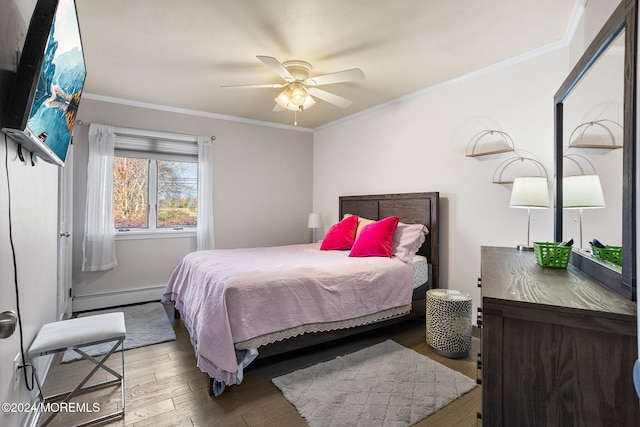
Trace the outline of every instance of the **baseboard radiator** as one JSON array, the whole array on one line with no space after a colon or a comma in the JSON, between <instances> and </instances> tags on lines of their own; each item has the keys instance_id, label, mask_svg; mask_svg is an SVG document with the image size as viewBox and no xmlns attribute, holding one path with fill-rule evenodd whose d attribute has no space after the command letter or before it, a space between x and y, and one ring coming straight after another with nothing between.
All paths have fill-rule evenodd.
<instances>
[{"instance_id":1,"label":"baseboard radiator","mask_svg":"<svg viewBox=\"0 0 640 427\"><path fill-rule=\"evenodd\" d=\"M88 295L74 296L72 302L72 311L77 312L107 308L151 301L160 301L166 285L158 285L149 287L136 289L118 291Z\"/></svg>"}]
</instances>

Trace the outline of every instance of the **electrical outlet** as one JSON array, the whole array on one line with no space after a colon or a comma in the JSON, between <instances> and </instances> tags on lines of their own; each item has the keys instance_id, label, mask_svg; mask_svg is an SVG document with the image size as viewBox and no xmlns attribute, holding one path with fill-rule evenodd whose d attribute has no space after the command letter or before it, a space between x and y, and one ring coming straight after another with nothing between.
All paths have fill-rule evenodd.
<instances>
[{"instance_id":1,"label":"electrical outlet","mask_svg":"<svg viewBox=\"0 0 640 427\"><path fill-rule=\"evenodd\" d=\"M20 368L21 364L21 356L19 352L15 357L13 361L13 390L16 391L20 382L20 378L21 370Z\"/></svg>"}]
</instances>

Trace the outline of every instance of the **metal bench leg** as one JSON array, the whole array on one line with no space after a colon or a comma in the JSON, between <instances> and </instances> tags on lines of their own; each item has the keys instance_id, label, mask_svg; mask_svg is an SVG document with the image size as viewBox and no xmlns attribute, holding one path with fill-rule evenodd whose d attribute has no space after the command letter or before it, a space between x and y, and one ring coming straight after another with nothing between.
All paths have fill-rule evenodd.
<instances>
[{"instance_id":1,"label":"metal bench leg","mask_svg":"<svg viewBox=\"0 0 640 427\"><path fill-rule=\"evenodd\" d=\"M124 371L125 367L124 360L124 337L117 341L110 351L99 360L87 354L78 348L72 347L74 351L95 365L92 369L74 389L72 390L45 397L43 395L39 380L36 373L36 380L40 389L39 395L42 403L58 400L61 397L66 396L62 403L68 403L73 396L108 386L113 384L120 383L121 387L122 406L121 410L91 420L79 425L79 426L92 424L120 416L124 414L126 402ZM100 368L115 376L115 379L106 381L87 387L83 387ZM104 364L115 351L120 345L122 373L118 373ZM54 412L43 422L42 427L47 426L59 412Z\"/></svg>"}]
</instances>

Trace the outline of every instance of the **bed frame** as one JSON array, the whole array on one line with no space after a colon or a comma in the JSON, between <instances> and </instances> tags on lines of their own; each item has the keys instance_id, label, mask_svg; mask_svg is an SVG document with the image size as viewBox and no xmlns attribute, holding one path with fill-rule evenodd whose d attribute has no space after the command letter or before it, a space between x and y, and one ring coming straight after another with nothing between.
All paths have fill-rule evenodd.
<instances>
[{"instance_id":1,"label":"bed frame","mask_svg":"<svg viewBox=\"0 0 640 427\"><path fill-rule=\"evenodd\" d=\"M418 251L420 255L427 257L431 265L431 275L430 282L414 290L411 313L382 321L346 329L305 334L269 344L259 348L259 359L262 359L343 338L411 319L425 316L425 310L426 290L439 287L439 192L428 192L426 193L411 193L353 196L339 196L339 218L348 213L360 216L368 219L377 220L390 216L400 216L403 223L410 224L424 224L429 230L424 243ZM213 380L209 380L208 394L213 395ZM251 364L246 370L251 371Z\"/></svg>"}]
</instances>

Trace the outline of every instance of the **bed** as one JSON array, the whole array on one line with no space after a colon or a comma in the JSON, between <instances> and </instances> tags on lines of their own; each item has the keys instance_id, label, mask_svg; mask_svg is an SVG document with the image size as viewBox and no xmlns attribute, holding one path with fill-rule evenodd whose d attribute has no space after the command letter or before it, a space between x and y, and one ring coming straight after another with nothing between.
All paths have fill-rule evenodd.
<instances>
[{"instance_id":1,"label":"bed","mask_svg":"<svg viewBox=\"0 0 640 427\"><path fill-rule=\"evenodd\" d=\"M439 192L339 197L339 218L346 218L349 214L381 224L394 217L401 217L397 230L403 226L414 229L421 223L428 231L410 263L394 251L394 257L351 257L348 250L319 250L327 242L277 247L200 251L189 254L179 263L168 282L162 301L166 304L173 303L191 337L200 369L208 374L211 380L209 394L219 395L227 384L240 384L243 370L257 355L263 358L307 347L424 315L426 290L439 286ZM416 262L427 262L427 281L416 284Z\"/></svg>"}]
</instances>

